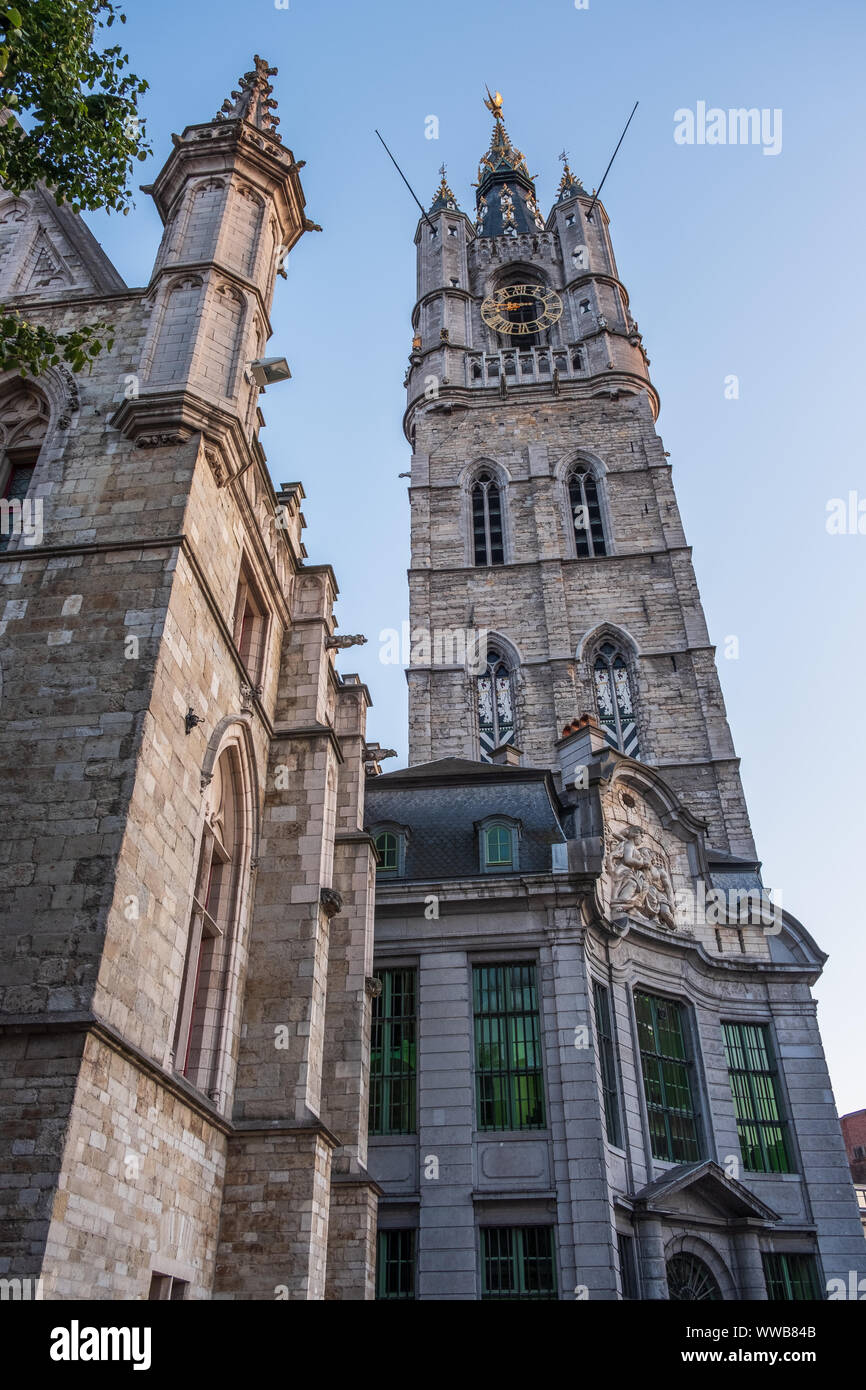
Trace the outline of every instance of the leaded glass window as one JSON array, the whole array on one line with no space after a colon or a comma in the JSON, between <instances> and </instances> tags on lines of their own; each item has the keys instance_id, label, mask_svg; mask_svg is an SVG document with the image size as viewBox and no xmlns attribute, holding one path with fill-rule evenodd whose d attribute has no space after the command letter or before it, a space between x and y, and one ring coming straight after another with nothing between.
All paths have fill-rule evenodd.
<instances>
[{"instance_id":1,"label":"leaded glass window","mask_svg":"<svg viewBox=\"0 0 866 1390\"><path fill-rule=\"evenodd\" d=\"M635 1001L642 1069L653 1158L675 1162L693 1162L701 1157L698 1116L692 1085L693 1064L690 1054L684 1010L678 1003L636 991Z\"/></svg>"},{"instance_id":2,"label":"leaded glass window","mask_svg":"<svg viewBox=\"0 0 866 1390\"><path fill-rule=\"evenodd\" d=\"M535 965L528 963L475 967L473 973L477 1122L479 1130L518 1130L544 1128L545 1122L540 1027Z\"/></svg>"},{"instance_id":3,"label":"leaded glass window","mask_svg":"<svg viewBox=\"0 0 866 1390\"><path fill-rule=\"evenodd\" d=\"M11 535L22 531L22 505L30 489L40 451L48 429L49 415L47 403L41 395L19 380L0 400L0 500L6 500L7 507L0 509L0 550L7 548Z\"/></svg>"},{"instance_id":4,"label":"leaded glass window","mask_svg":"<svg viewBox=\"0 0 866 1390\"><path fill-rule=\"evenodd\" d=\"M529 1226L525 1227L481 1227L481 1249L482 1300L551 1300L556 1298L556 1280L552 1227Z\"/></svg>"},{"instance_id":5,"label":"leaded glass window","mask_svg":"<svg viewBox=\"0 0 866 1390\"><path fill-rule=\"evenodd\" d=\"M764 1254L762 1258L768 1299L772 1301L802 1301L819 1300L823 1298L814 1256L806 1254L787 1254L775 1252Z\"/></svg>"},{"instance_id":6,"label":"leaded glass window","mask_svg":"<svg viewBox=\"0 0 866 1390\"><path fill-rule=\"evenodd\" d=\"M472 488L471 494L474 562L476 566L500 565L504 563L504 551L501 498L499 486L492 474L486 471L479 474Z\"/></svg>"},{"instance_id":7,"label":"leaded glass window","mask_svg":"<svg viewBox=\"0 0 866 1390\"><path fill-rule=\"evenodd\" d=\"M568 478L568 488L577 557L603 556L608 554L596 479L589 468L581 465L571 471Z\"/></svg>"},{"instance_id":8,"label":"leaded glass window","mask_svg":"<svg viewBox=\"0 0 866 1390\"><path fill-rule=\"evenodd\" d=\"M478 706L480 757L482 761L492 761L492 755L496 748L513 740L515 725L512 678L508 665L498 652L492 651L488 653L487 669L478 679Z\"/></svg>"},{"instance_id":9,"label":"leaded glass window","mask_svg":"<svg viewBox=\"0 0 866 1390\"><path fill-rule=\"evenodd\" d=\"M373 1001L371 1041L369 1126L369 1134L407 1134L415 1132L416 1090L416 972L412 969L387 969L380 972L382 991Z\"/></svg>"},{"instance_id":10,"label":"leaded glass window","mask_svg":"<svg viewBox=\"0 0 866 1390\"><path fill-rule=\"evenodd\" d=\"M415 1267L416 1233L414 1229L380 1230L377 1235L376 1300L414 1300L416 1296L415 1289Z\"/></svg>"},{"instance_id":11,"label":"leaded glass window","mask_svg":"<svg viewBox=\"0 0 866 1390\"><path fill-rule=\"evenodd\" d=\"M594 663L594 678L598 718L609 744L631 757L640 758L633 698L628 666L621 652L610 642L605 642L599 650Z\"/></svg>"},{"instance_id":12,"label":"leaded glass window","mask_svg":"<svg viewBox=\"0 0 866 1390\"><path fill-rule=\"evenodd\" d=\"M622 1145L622 1135L617 1081L615 1048L610 1007L610 991L595 980L593 984L594 1007L604 1105L606 1139L609 1143L618 1147Z\"/></svg>"},{"instance_id":13,"label":"leaded glass window","mask_svg":"<svg viewBox=\"0 0 866 1390\"><path fill-rule=\"evenodd\" d=\"M768 1026L759 1024L724 1023L722 1027L731 1088L745 1170L759 1172L793 1172L790 1156Z\"/></svg>"}]
</instances>

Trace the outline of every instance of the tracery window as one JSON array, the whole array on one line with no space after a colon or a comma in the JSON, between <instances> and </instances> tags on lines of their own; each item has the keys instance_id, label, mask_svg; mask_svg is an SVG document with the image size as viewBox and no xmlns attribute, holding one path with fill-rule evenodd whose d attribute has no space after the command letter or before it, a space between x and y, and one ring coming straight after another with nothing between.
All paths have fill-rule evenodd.
<instances>
[{"instance_id":1,"label":"tracery window","mask_svg":"<svg viewBox=\"0 0 866 1390\"><path fill-rule=\"evenodd\" d=\"M226 1004L225 976L229 944L233 937L238 913L245 850L240 797L240 773L235 750L227 749L216 762L208 793L210 809L202 833L173 1048L175 1069L201 1090L208 1091L212 1085L218 1045Z\"/></svg>"},{"instance_id":2,"label":"tracery window","mask_svg":"<svg viewBox=\"0 0 866 1390\"><path fill-rule=\"evenodd\" d=\"M598 718L610 745L635 759L640 756L633 697L628 666L622 652L610 642L605 642L599 650L594 663L594 679Z\"/></svg>"},{"instance_id":3,"label":"tracery window","mask_svg":"<svg viewBox=\"0 0 866 1390\"><path fill-rule=\"evenodd\" d=\"M471 492L474 565L478 566L499 565L504 564L504 550L501 495L499 485L491 472L485 471L478 475Z\"/></svg>"},{"instance_id":4,"label":"tracery window","mask_svg":"<svg viewBox=\"0 0 866 1390\"><path fill-rule=\"evenodd\" d=\"M568 492L577 556L582 558L608 555L597 481L589 467L579 463L568 475Z\"/></svg>"},{"instance_id":5,"label":"tracery window","mask_svg":"<svg viewBox=\"0 0 866 1390\"><path fill-rule=\"evenodd\" d=\"M22 530L22 503L29 491L42 445L48 429L49 413L47 404L41 394L27 387L11 390L0 403L0 499L8 504L0 513L0 550L5 549L11 535Z\"/></svg>"},{"instance_id":6,"label":"tracery window","mask_svg":"<svg viewBox=\"0 0 866 1390\"><path fill-rule=\"evenodd\" d=\"M492 761L494 751L503 744L513 741L515 725L512 676L508 665L503 657L496 651L489 651L486 670L478 679L478 706L480 757L482 761Z\"/></svg>"}]
</instances>

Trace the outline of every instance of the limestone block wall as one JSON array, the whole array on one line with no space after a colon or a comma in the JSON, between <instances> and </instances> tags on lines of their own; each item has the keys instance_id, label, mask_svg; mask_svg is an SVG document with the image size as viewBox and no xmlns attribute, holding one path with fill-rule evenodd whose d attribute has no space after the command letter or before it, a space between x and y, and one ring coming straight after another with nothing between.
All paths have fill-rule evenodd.
<instances>
[{"instance_id":1,"label":"limestone block wall","mask_svg":"<svg viewBox=\"0 0 866 1390\"><path fill-rule=\"evenodd\" d=\"M528 764L548 765L555 736L581 711L594 709L593 675L587 662L575 659L586 637L606 622L627 634L638 651L633 663L641 759L665 767L693 812L710 822L712 842L720 848L749 855L754 849L716 667L665 461L645 396L612 403L591 399L508 405L476 404L459 437L434 414L418 417L412 489L412 569L409 574L411 627L452 628L471 624L508 640L517 659L517 741ZM410 758L413 763L451 755L477 757L473 681L464 672L434 667L410 672ZM612 555L588 561L574 558L564 480L566 465L579 456L597 462L612 541ZM488 460L501 477L507 562L502 568L471 565L469 501L462 480L473 459Z\"/></svg>"},{"instance_id":2,"label":"limestone block wall","mask_svg":"<svg viewBox=\"0 0 866 1390\"><path fill-rule=\"evenodd\" d=\"M68 1118L60 1184L54 1194L42 1269L46 1299L147 1299L152 1272L172 1274L189 1282L189 1298L208 1297L213 1279L221 1183L225 1165L225 1134L182 1099L98 1037L88 1036L74 1099Z\"/></svg>"},{"instance_id":3,"label":"limestone block wall","mask_svg":"<svg viewBox=\"0 0 866 1390\"><path fill-rule=\"evenodd\" d=\"M4 1138L0 1157L0 1277L37 1278L42 1274L43 1256L51 1219L61 1161L85 1043L84 1031L45 1030L34 1033L4 1031L0 1037L0 1129Z\"/></svg>"}]
</instances>

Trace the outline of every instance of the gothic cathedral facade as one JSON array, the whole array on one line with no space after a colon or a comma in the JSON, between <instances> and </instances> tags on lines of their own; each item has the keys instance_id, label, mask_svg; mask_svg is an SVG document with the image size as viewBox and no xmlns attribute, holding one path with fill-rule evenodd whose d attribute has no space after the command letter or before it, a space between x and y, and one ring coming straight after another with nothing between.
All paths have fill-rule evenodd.
<instances>
[{"instance_id":1,"label":"gothic cathedral facade","mask_svg":"<svg viewBox=\"0 0 866 1390\"><path fill-rule=\"evenodd\" d=\"M544 218L522 153L510 142L498 95L489 99L494 135L479 168L474 219L462 212L445 176L417 232L417 295L404 427L411 446L410 767L370 781L366 815L377 846L376 973L371 1067L370 1170L380 1183L377 1296L395 1299L808 1299L828 1296L866 1257L811 994L825 958L804 927L764 891L718 675L656 418L660 406L601 206L566 166L552 211Z\"/></svg>"},{"instance_id":2,"label":"gothic cathedral facade","mask_svg":"<svg viewBox=\"0 0 866 1390\"><path fill-rule=\"evenodd\" d=\"M358 676L337 674L335 654L355 640L335 633L336 578L330 566L305 563L301 483L273 487L262 446L258 379L277 274L307 229L300 167L280 138L268 65L258 58L214 119L186 127L150 189L165 228L148 286L129 290L79 218L44 191L0 198L0 294L32 320L60 328L97 320L111 325L115 345L79 378L58 365L35 381L9 374L0 384L0 495L6 499L0 565L2 867L0 1278L35 1282L49 1299L362 1299L371 1296L376 1191L366 1175L367 1077L371 1000L374 852L362 826L368 693Z\"/></svg>"}]
</instances>

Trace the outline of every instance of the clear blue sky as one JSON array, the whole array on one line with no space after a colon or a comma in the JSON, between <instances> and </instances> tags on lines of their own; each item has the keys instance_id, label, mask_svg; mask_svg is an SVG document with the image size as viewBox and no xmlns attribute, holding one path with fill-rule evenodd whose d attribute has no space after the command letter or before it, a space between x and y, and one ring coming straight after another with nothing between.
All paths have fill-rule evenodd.
<instances>
[{"instance_id":1,"label":"clear blue sky","mask_svg":"<svg viewBox=\"0 0 866 1390\"><path fill-rule=\"evenodd\" d=\"M863 1027L866 932L856 867L864 862L863 606L866 536L826 534L826 503L855 489L866 500L866 463L859 410L865 316L863 268L866 9L860 0L734 0L713 6L690 0L592 0L587 11L568 0L438 0L435 5L395 0L292 0L285 10L266 0L129 0L124 38L133 66L152 84L142 103L156 158L135 170L140 183L150 181L170 150L170 132L212 117L256 51L280 69L275 85L284 142L301 158L308 213L325 231L303 237L277 290L271 350L289 357L294 381L266 392L264 441L275 482L303 480L310 560L333 562L343 593L338 612L342 632L366 632L370 643L341 657L341 670L358 669L373 693L370 735L406 754L406 697L403 670L380 664L378 634L407 616L408 510L404 480L410 457L400 426L414 289L415 208L372 132L379 127L425 204L430 200L441 161L464 209L491 126L481 102L485 83L504 92L509 133L527 156L545 213L555 193L563 144L587 187L596 185L635 99L641 104L604 191L618 261L663 400L660 421L707 614L765 876L832 958L816 992L839 1110L866 1107ZM776 158L745 146L678 146L673 140L675 110L697 104L782 109L782 151ZM161 227L146 195L129 217L88 219L130 285L147 282ZM726 375L739 376L740 399L724 399ZM739 638L738 660L721 655L728 635ZM425 117L439 118L439 140L425 139Z\"/></svg>"}]
</instances>

